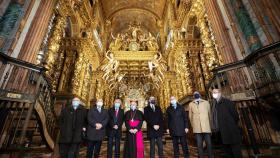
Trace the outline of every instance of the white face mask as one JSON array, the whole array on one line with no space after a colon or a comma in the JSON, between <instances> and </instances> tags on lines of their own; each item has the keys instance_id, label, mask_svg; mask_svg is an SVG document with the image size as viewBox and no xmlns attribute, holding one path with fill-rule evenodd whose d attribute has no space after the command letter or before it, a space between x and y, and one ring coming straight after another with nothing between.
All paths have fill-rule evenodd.
<instances>
[{"instance_id":1,"label":"white face mask","mask_svg":"<svg viewBox=\"0 0 280 158\"><path fill-rule=\"evenodd\" d=\"M97 102L97 107L100 108L103 106L103 102Z\"/></svg>"},{"instance_id":2,"label":"white face mask","mask_svg":"<svg viewBox=\"0 0 280 158\"><path fill-rule=\"evenodd\" d=\"M136 109L136 105L131 105L131 110L135 111L134 110Z\"/></svg>"},{"instance_id":3,"label":"white face mask","mask_svg":"<svg viewBox=\"0 0 280 158\"><path fill-rule=\"evenodd\" d=\"M212 98L216 99L220 98L220 94L219 93L215 93L211 95L214 97Z\"/></svg>"}]
</instances>

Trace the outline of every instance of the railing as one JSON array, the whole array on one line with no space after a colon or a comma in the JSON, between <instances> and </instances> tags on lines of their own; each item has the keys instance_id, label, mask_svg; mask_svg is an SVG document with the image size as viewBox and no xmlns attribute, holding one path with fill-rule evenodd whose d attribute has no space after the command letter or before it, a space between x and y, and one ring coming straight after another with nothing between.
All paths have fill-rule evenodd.
<instances>
[{"instance_id":1,"label":"railing","mask_svg":"<svg viewBox=\"0 0 280 158\"><path fill-rule=\"evenodd\" d=\"M25 137L29 122L33 115L35 115L37 119L41 128L41 132L43 137L46 141L48 146L52 149L54 148L54 142L56 135L56 122L57 122L53 106L53 102L50 85L46 79L44 75L44 68L30 63L13 58L4 54L0 52L0 101L5 101L5 102L1 108L7 108L11 114L17 113L12 110L9 102L28 103L28 112L25 113L22 128L17 131L21 132L21 141ZM34 110L36 113L32 114ZM1 132L6 129L3 128ZM6 122L10 122L9 120Z\"/></svg>"},{"instance_id":2,"label":"railing","mask_svg":"<svg viewBox=\"0 0 280 158\"><path fill-rule=\"evenodd\" d=\"M264 98L280 92L280 42L268 46L254 52L243 60L233 63L224 65L214 69L214 76L208 87L209 91L213 88L220 88L225 96L236 102L237 108L240 115L244 138L243 139L244 144L251 145L255 154L259 153L258 145L273 144L270 131L270 128L268 124L269 120L266 118L267 108L264 107Z\"/></svg>"},{"instance_id":3,"label":"railing","mask_svg":"<svg viewBox=\"0 0 280 158\"><path fill-rule=\"evenodd\" d=\"M210 88L215 86L223 89L230 94L240 92L248 91L252 91L252 90L256 92L255 96L260 97L278 92L280 88L279 84L280 80L280 42L267 46L254 52L248 56L243 60L233 63L224 65L214 69L214 77L212 81L208 86Z\"/></svg>"}]
</instances>

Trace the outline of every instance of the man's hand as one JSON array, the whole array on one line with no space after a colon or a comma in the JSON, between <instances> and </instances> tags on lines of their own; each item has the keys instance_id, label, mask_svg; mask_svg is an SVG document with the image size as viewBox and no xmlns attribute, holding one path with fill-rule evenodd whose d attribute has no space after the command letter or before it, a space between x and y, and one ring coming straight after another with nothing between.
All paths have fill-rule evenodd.
<instances>
[{"instance_id":1,"label":"man's hand","mask_svg":"<svg viewBox=\"0 0 280 158\"><path fill-rule=\"evenodd\" d=\"M188 131L188 128L185 128L185 132L188 133L189 129Z\"/></svg>"},{"instance_id":2,"label":"man's hand","mask_svg":"<svg viewBox=\"0 0 280 158\"><path fill-rule=\"evenodd\" d=\"M136 129L134 129L134 134L138 132L138 130Z\"/></svg>"},{"instance_id":3,"label":"man's hand","mask_svg":"<svg viewBox=\"0 0 280 158\"><path fill-rule=\"evenodd\" d=\"M169 129L168 129L166 131L169 135Z\"/></svg>"},{"instance_id":4,"label":"man's hand","mask_svg":"<svg viewBox=\"0 0 280 158\"><path fill-rule=\"evenodd\" d=\"M98 130L102 128L102 124L98 123L94 124L96 125L96 129Z\"/></svg>"},{"instance_id":5,"label":"man's hand","mask_svg":"<svg viewBox=\"0 0 280 158\"><path fill-rule=\"evenodd\" d=\"M160 129L159 128L159 125L155 125L152 127L156 130Z\"/></svg>"},{"instance_id":6,"label":"man's hand","mask_svg":"<svg viewBox=\"0 0 280 158\"><path fill-rule=\"evenodd\" d=\"M134 134L134 129L130 129L129 132L133 134Z\"/></svg>"},{"instance_id":7,"label":"man's hand","mask_svg":"<svg viewBox=\"0 0 280 158\"><path fill-rule=\"evenodd\" d=\"M118 125L114 125L114 127L113 128L117 130L118 129Z\"/></svg>"}]
</instances>

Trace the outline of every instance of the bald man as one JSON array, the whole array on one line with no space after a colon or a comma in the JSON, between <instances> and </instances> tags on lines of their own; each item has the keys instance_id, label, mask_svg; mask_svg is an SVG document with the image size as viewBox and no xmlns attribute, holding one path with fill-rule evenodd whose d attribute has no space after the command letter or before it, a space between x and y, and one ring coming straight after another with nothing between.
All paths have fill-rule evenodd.
<instances>
[{"instance_id":1,"label":"bald man","mask_svg":"<svg viewBox=\"0 0 280 158\"><path fill-rule=\"evenodd\" d=\"M82 142L82 132L86 130L87 111L86 110L81 104L81 103L80 99L75 97L74 99L73 97L72 103L71 105L66 107L61 111L61 115L59 117L59 124L60 132L59 147L60 157L63 158L78 158L79 151L80 147L80 143Z\"/></svg>"}]
</instances>

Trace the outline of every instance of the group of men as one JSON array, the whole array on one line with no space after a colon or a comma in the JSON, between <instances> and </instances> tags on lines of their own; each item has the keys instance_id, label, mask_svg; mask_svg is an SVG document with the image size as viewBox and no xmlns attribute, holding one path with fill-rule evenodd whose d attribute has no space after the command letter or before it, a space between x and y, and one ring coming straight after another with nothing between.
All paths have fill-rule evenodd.
<instances>
[{"instance_id":1,"label":"group of men","mask_svg":"<svg viewBox=\"0 0 280 158\"><path fill-rule=\"evenodd\" d=\"M163 136L165 132L169 133L172 139L173 147L173 158L179 158L179 144L181 144L184 158L189 158L189 152L187 142L187 134L190 128L188 124L190 119L192 130L196 137L198 150L198 157L203 158L203 140L206 144L209 158L213 157L211 141L211 131L220 132L225 153L228 157L241 158L241 137L238 125L239 116L231 100L222 97L220 89L213 89L212 94L215 101L211 109L208 101L202 99L199 92L194 92L194 100L189 103L189 118L184 107L179 104L175 97L170 97L170 104L166 111L166 122L162 110L156 101L155 97L151 96L148 101L148 105L144 109L144 113L138 110L136 101L130 102L130 110L125 113L121 105L122 103L120 99L115 99L113 106L107 110L103 105L103 101L100 99L96 101L96 105L88 111L80 104L80 100L77 98L72 99L72 106L67 107L62 110L59 120L60 133L59 148L61 158L77 158L79 154L80 145L83 140L87 140L87 158L95 158L99 157L102 142L107 134L108 139L107 144L107 157L112 158L113 154L113 146L114 148L114 158L120 158L120 147L122 135L122 126L125 122L126 133L123 158L144 158L144 147L142 129L141 131L143 121L147 122L147 135L150 142L150 157L155 158L155 147L158 146L158 157L164 158L163 145ZM165 129L165 122L168 124Z\"/></svg>"}]
</instances>

